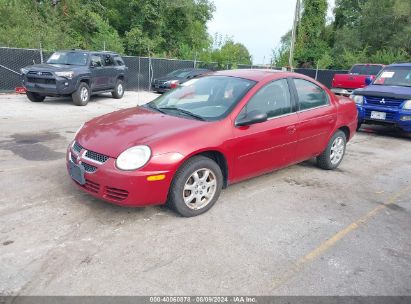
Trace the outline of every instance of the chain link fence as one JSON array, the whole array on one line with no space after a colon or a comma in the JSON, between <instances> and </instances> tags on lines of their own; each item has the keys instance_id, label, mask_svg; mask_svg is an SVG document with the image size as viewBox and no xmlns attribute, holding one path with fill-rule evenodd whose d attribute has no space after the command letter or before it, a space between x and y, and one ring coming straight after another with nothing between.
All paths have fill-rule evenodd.
<instances>
[{"instance_id":1,"label":"chain link fence","mask_svg":"<svg viewBox=\"0 0 411 304\"><path fill-rule=\"evenodd\" d=\"M206 68L211 70L215 70L219 69L217 63L212 63L190 60L181 60L154 58L130 56L122 56L128 69L128 81L127 86L128 90L151 90L150 83L155 79L165 75L177 69L190 68ZM15 90L15 88L21 86L21 82L20 69L28 65L37 64L44 62L51 56L52 52L44 51L40 49L30 49L10 48L0 47L0 91L6 92ZM329 70L301 69L296 69L296 73L301 73L316 79L328 87L331 87L332 77L337 73L346 73L349 71ZM223 69L230 69L234 67L241 69L270 69L281 70L281 68L267 66L226 64Z\"/></svg>"}]
</instances>

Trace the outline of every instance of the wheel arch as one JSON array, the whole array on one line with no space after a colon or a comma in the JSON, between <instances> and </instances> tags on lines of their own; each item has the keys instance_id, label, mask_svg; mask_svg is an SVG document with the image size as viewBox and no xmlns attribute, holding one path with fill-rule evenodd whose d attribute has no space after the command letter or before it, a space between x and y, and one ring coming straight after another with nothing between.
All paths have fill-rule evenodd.
<instances>
[{"instance_id":1,"label":"wheel arch","mask_svg":"<svg viewBox=\"0 0 411 304\"><path fill-rule=\"evenodd\" d=\"M222 152L215 149L207 149L203 150L194 152L186 157L182 160L178 167L180 168L185 162L192 158L196 156L203 156L211 159L216 162L219 167L220 167L223 177L223 188L226 188L228 185L228 180L229 172L227 160L226 156Z\"/></svg>"}]
</instances>

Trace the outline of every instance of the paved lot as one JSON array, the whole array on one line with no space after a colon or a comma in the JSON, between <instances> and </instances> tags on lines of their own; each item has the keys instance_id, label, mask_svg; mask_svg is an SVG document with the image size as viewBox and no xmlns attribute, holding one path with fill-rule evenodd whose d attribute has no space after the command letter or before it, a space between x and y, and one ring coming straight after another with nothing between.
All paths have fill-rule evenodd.
<instances>
[{"instance_id":1,"label":"paved lot","mask_svg":"<svg viewBox=\"0 0 411 304\"><path fill-rule=\"evenodd\" d=\"M67 175L65 167L65 150L80 124L93 117L150 100L155 94L128 92L121 101L103 97L93 98L87 107L75 107L67 100L49 100L39 104L28 102L24 96L0 94L0 294L43 295L151 295L155 294L176 295L236 295L411 295L411 136L380 127L364 129L349 144L346 156L340 168L334 172L322 171L311 161L231 186L225 190L214 208L200 217L184 219L163 207L131 209L114 206L97 200L77 189Z\"/></svg>"}]
</instances>

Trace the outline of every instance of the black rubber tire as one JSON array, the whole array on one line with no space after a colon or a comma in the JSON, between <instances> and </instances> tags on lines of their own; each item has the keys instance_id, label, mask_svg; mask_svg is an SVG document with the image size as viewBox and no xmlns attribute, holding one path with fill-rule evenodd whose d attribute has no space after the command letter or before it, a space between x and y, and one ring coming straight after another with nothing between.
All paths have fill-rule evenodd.
<instances>
[{"instance_id":1,"label":"black rubber tire","mask_svg":"<svg viewBox=\"0 0 411 304\"><path fill-rule=\"evenodd\" d=\"M344 132L340 130L338 130L331 138L327 146L327 147L323 153L317 157L317 165L321 168L327 170L332 170L337 168L340 164L344 157L346 149L346 136ZM344 144L344 151L342 156L340 160L337 164L332 164L331 161L330 157L331 153L331 148L334 141L334 140L339 137L343 138Z\"/></svg>"},{"instance_id":2,"label":"black rubber tire","mask_svg":"<svg viewBox=\"0 0 411 304\"><path fill-rule=\"evenodd\" d=\"M362 124L363 123L358 123L357 126L356 131L357 131L361 128Z\"/></svg>"},{"instance_id":3,"label":"black rubber tire","mask_svg":"<svg viewBox=\"0 0 411 304\"><path fill-rule=\"evenodd\" d=\"M45 98L45 96L43 96L37 93L26 91L26 95L30 101L35 102L43 102Z\"/></svg>"},{"instance_id":4,"label":"black rubber tire","mask_svg":"<svg viewBox=\"0 0 411 304\"><path fill-rule=\"evenodd\" d=\"M88 103L90 99L91 93L90 89L87 83L81 81L77 89L72 95L72 99L74 104L78 106L86 106ZM86 88L88 91L88 96L86 100L82 100L81 97L81 92L82 88Z\"/></svg>"},{"instance_id":5,"label":"black rubber tire","mask_svg":"<svg viewBox=\"0 0 411 304\"><path fill-rule=\"evenodd\" d=\"M218 199L220 195L223 184L223 176L220 168L218 164L210 158L202 156L195 156L186 161L178 170L175 175L171 184L168 197L168 205L183 217L190 217L197 216L206 212L213 206ZM198 210L190 209L185 203L182 195L184 186L188 178L197 170L201 169L206 168L212 171L215 175L217 184L216 187L216 191L211 201L204 207Z\"/></svg>"},{"instance_id":6,"label":"black rubber tire","mask_svg":"<svg viewBox=\"0 0 411 304\"><path fill-rule=\"evenodd\" d=\"M124 93L124 85L122 80L120 79L118 79L115 86L114 90L112 92L112 97L116 99L121 99L123 97ZM119 85L121 85L123 89L122 90L121 94L118 93L118 89Z\"/></svg>"}]
</instances>

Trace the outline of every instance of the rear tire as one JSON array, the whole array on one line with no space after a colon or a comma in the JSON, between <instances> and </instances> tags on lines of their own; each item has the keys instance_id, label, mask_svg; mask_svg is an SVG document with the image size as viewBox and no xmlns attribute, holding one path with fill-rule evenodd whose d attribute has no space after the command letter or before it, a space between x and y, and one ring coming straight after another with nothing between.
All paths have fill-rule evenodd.
<instances>
[{"instance_id":1,"label":"rear tire","mask_svg":"<svg viewBox=\"0 0 411 304\"><path fill-rule=\"evenodd\" d=\"M118 81L117 79L116 85L114 89L114 91L112 91L112 94L113 98L117 99L121 99L123 97L124 93L124 85L122 80L120 78Z\"/></svg>"},{"instance_id":2,"label":"rear tire","mask_svg":"<svg viewBox=\"0 0 411 304\"><path fill-rule=\"evenodd\" d=\"M356 131L357 131L361 128L362 124L363 123L358 123L357 126Z\"/></svg>"},{"instance_id":3,"label":"rear tire","mask_svg":"<svg viewBox=\"0 0 411 304\"><path fill-rule=\"evenodd\" d=\"M317 157L317 163L320 168L327 170L332 170L337 168L340 164L344 156L346 148L346 136L344 132L339 129L331 138L325 150L322 154Z\"/></svg>"},{"instance_id":4,"label":"rear tire","mask_svg":"<svg viewBox=\"0 0 411 304\"><path fill-rule=\"evenodd\" d=\"M83 82L82 81L79 85L79 86L76 91L72 94L72 99L74 104L78 106L83 106L87 105L90 99L90 89L87 83Z\"/></svg>"},{"instance_id":5,"label":"rear tire","mask_svg":"<svg viewBox=\"0 0 411 304\"><path fill-rule=\"evenodd\" d=\"M43 102L45 98L45 96L43 96L37 93L26 91L26 95L30 101L35 102Z\"/></svg>"},{"instance_id":6,"label":"rear tire","mask_svg":"<svg viewBox=\"0 0 411 304\"><path fill-rule=\"evenodd\" d=\"M218 199L223 185L223 178L221 170L218 164L211 159L203 156L195 156L184 163L177 171L170 187L168 202L169 206L173 208L177 212L184 217L193 217L204 213L212 207Z\"/></svg>"}]
</instances>

